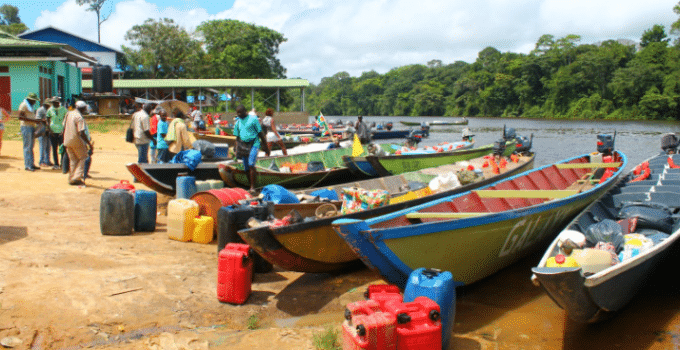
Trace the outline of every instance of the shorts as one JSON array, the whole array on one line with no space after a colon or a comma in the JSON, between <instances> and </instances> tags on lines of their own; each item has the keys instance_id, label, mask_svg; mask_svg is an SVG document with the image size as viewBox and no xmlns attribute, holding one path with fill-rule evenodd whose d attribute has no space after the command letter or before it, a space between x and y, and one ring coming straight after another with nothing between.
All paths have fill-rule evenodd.
<instances>
[{"instance_id":1,"label":"shorts","mask_svg":"<svg viewBox=\"0 0 680 350\"><path fill-rule=\"evenodd\" d=\"M271 142L276 142L280 140L281 140L281 138L277 136L274 132L270 131L271 132L267 132L266 136L266 140L268 143Z\"/></svg>"},{"instance_id":2,"label":"shorts","mask_svg":"<svg viewBox=\"0 0 680 350\"><path fill-rule=\"evenodd\" d=\"M254 166L256 162L260 146L259 143L255 143L251 148L250 153L248 157L243 157L241 160L243 161L244 167L244 171L248 172L250 168Z\"/></svg>"}]
</instances>

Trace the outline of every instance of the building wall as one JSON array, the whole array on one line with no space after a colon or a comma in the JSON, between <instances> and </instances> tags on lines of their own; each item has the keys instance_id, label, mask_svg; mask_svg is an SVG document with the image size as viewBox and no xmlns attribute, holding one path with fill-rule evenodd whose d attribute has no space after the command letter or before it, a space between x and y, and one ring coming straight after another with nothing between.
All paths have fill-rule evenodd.
<instances>
[{"instance_id":1,"label":"building wall","mask_svg":"<svg viewBox=\"0 0 680 350\"><path fill-rule=\"evenodd\" d=\"M35 92L41 100L57 95L58 91L58 77L62 75L64 83L64 89L62 98L69 99L74 95L82 95L82 77L79 69L63 62L53 61L37 61L35 62L1 62L0 66L8 66L8 73L0 73L0 76L9 76L11 81L11 110L17 110L20 104L30 92ZM50 86L41 92L41 78L51 80Z\"/></svg>"}]
</instances>

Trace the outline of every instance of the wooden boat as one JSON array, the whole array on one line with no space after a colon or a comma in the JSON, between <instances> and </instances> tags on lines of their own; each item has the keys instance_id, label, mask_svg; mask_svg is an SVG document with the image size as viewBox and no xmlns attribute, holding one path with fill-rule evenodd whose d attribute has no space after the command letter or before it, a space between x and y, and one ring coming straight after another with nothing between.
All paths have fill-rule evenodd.
<instances>
[{"instance_id":1,"label":"wooden boat","mask_svg":"<svg viewBox=\"0 0 680 350\"><path fill-rule=\"evenodd\" d=\"M287 149L310 143L319 143L332 142L333 138L329 136L313 136L313 134L306 134L302 135L298 135L295 137L291 137L283 136L283 142ZM202 133L193 133L197 140L198 139L205 140L217 144L226 144L233 148L236 142L236 137L232 135L219 135L200 132ZM272 150L280 149L279 143L272 143ZM344 141L349 138L340 136L334 138L340 141Z\"/></svg>"},{"instance_id":2,"label":"wooden boat","mask_svg":"<svg viewBox=\"0 0 680 350\"><path fill-rule=\"evenodd\" d=\"M672 217L672 224L667 232L648 229L639 218L635 233L642 233L646 237L656 238L653 246L635 256L623 260L611 266L602 265L596 266L589 265L587 260L582 260L578 267L548 267L548 261L560 253L570 258L577 253L573 250L560 248L564 237L575 231L588 234L588 227L604 220L620 220L618 213L627 202L650 204L657 204L671 208L672 213L677 213L680 206L680 188L670 179L680 179L680 169L670 169L667 165L669 156L663 154L647 160L654 179L640 182L630 182L637 176L631 172L614 188L576 217L549 247L537 267L532 268L534 283L541 286L558 305L565 310L569 318L575 321L584 323L601 321L627 305L657 268L667 254L670 248L680 237L680 226L677 217ZM680 163L680 156L673 155L674 162ZM579 255L589 249L578 250ZM628 233L629 226L623 232ZM590 243L585 247L591 247Z\"/></svg>"},{"instance_id":3,"label":"wooden boat","mask_svg":"<svg viewBox=\"0 0 680 350\"><path fill-rule=\"evenodd\" d=\"M452 121L445 121L439 120L429 121L425 122L430 126L438 126L461 125L468 125L468 121L467 118L461 118L463 119ZM401 124L408 126L419 126L423 123L421 122L405 121L400 121Z\"/></svg>"},{"instance_id":4,"label":"wooden boat","mask_svg":"<svg viewBox=\"0 0 680 350\"><path fill-rule=\"evenodd\" d=\"M137 180L156 192L171 196L174 196L176 191L176 177L183 175L193 176L198 180L220 180L220 176L216 162L203 162L198 164L197 168L192 171L184 164L175 164L171 163L159 164L148 164L130 163L126 165L128 170Z\"/></svg>"},{"instance_id":5,"label":"wooden boat","mask_svg":"<svg viewBox=\"0 0 680 350\"><path fill-rule=\"evenodd\" d=\"M615 163L592 163L588 154L541 167L477 189L446 197L368 220L340 219L333 222L334 228L368 266L378 272L389 282L404 288L410 273L415 269L424 267L450 271L458 284L469 284L485 277L505 267L529 253L547 238L551 237L579 212L614 185L628 160L622 152L615 152ZM617 167L612 176L599 182L603 167Z\"/></svg>"},{"instance_id":6,"label":"wooden boat","mask_svg":"<svg viewBox=\"0 0 680 350\"><path fill-rule=\"evenodd\" d=\"M494 144L489 144L478 148L474 148L474 141L470 142L460 142L459 146L453 148L449 151L440 152L436 151L418 150L402 154L396 153L388 155L370 155L355 157L348 156L343 158L346 166L356 171L356 170L368 176L387 176L399 174L405 172L413 171L441 165L449 164L490 154L493 152ZM506 147L503 155L508 156L514 152L516 145L514 141L506 141Z\"/></svg>"},{"instance_id":7,"label":"wooden boat","mask_svg":"<svg viewBox=\"0 0 680 350\"><path fill-rule=\"evenodd\" d=\"M371 138L374 140L383 139L387 139L406 138L411 132L411 130L375 130L371 131Z\"/></svg>"},{"instance_id":8,"label":"wooden boat","mask_svg":"<svg viewBox=\"0 0 680 350\"><path fill-rule=\"evenodd\" d=\"M470 160L464 164L451 164L383 178L346 183L331 187L341 198L343 188L354 187L369 189L385 189L393 196L389 205L343 215L326 216L315 220L277 227L264 226L238 231L239 235L264 258L270 262L288 270L307 272L328 272L352 267L358 263L358 256L333 230L331 223L338 218L365 219L385 214L465 191L509 177L533 168L534 154L528 154L518 158L518 163L511 162L496 175L490 167L483 168L484 157ZM483 169L484 176L471 183L455 188L427 195L429 188L427 184L439 174L457 170L470 164L478 169ZM275 216L280 218L294 209L304 217L315 216L315 211L328 203L315 203L287 204L275 204ZM336 212L340 211L342 202L332 202ZM428 190L414 190L419 186L423 186ZM311 193L310 190L297 193Z\"/></svg>"},{"instance_id":9,"label":"wooden boat","mask_svg":"<svg viewBox=\"0 0 680 350\"><path fill-rule=\"evenodd\" d=\"M351 148L341 148L298 154L260 159L256 161L257 177L255 187L260 188L270 184L277 184L290 189L303 188L321 186L346 182L356 177L343 163L341 156L351 154L352 150ZM218 164L220 177L231 187L250 187L248 175L244 170L242 162L231 162ZM307 164L312 161L321 162L325 170L315 171L284 172L279 169L286 167L286 164ZM273 164L275 164L275 169L271 170ZM359 178L368 178L364 176Z\"/></svg>"}]
</instances>

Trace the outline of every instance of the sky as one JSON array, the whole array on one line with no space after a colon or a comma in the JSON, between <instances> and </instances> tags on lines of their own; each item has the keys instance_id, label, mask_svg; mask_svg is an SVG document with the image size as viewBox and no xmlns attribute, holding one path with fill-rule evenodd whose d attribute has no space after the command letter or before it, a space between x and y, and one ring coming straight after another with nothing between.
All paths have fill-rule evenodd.
<instances>
[{"instance_id":1,"label":"sky","mask_svg":"<svg viewBox=\"0 0 680 350\"><path fill-rule=\"evenodd\" d=\"M150 18L170 18L191 32L203 21L218 19L234 19L266 27L282 33L287 41L281 45L278 57L287 71L287 78L304 78L315 84L339 72L346 72L353 76L360 76L363 72L374 71L383 74L396 67L413 64L425 64L432 60L440 60L444 65L457 61L474 62L478 53L488 46L503 52L529 53L543 34L552 34L556 39L571 34L581 35L581 43L592 43L612 39L626 39L638 41L644 32L657 24L664 25L668 34L672 23L680 18L672 10L679 0L620 0L615 2L608 0L420 0L228 0L224 1L192 0L106 0L101 14L108 16L101 29L102 44L119 50L122 45L131 46L123 37L128 30ZM19 17L32 31L51 26L97 42L97 15L76 4L76 0L6 0L1 3L19 7Z\"/></svg>"}]
</instances>

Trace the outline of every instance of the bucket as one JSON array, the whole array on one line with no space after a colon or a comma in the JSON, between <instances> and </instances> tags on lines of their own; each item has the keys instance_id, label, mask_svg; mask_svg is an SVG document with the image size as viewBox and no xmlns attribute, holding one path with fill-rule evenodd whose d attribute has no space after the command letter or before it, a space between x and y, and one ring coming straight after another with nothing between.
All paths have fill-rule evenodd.
<instances>
[{"instance_id":1,"label":"bucket","mask_svg":"<svg viewBox=\"0 0 680 350\"><path fill-rule=\"evenodd\" d=\"M196 182L195 177L191 176L180 176L176 178L176 198L180 198L189 199L193 194L197 192L196 186Z\"/></svg>"},{"instance_id":2,"label":"bucket","mask_svg":"<svg viewBox=\"0 0 680 350\"><path fill-rule=\"evenodd\" d=\"M151 232L155 231L156 223L157 201L157 195L155 191L141 190L135 190L134 207L134 230L138 232Z\"/></svg>"},{"instance_id":3,"label":"bucket","mask_svg":"<svg viewBox=\"0 0 680 350\"><path fill-rule=\"evenodd\" d=\"M110 189L103 191L100 202L100 230L103 235L130 235L133 233L135 212L134 207L134 196L130 191L123 189Z\"/></svg>"},{"instance_id":4,"label":"bucket","mask_svg":"<svg viewBox=\"0 0 680 350\"><path fill-rule=\"evenodd\" d=\"M168 235L170 239L186 242L191 240L195 225L194 220L199 214L199 207L197 203L191 200L181 198L179 199L174 199L169 201L168 206L167 229Z\"/></svg>"},{"instance_id":5,"label":"bucket","mask_svg":"<svg viewBox=\"0 0 680 350\"><path fill-rule=\"evenodd\" d=\"M250 198L250 194L245 190L240 188L225 188L221 189L213 189L195 193L190 199L199 204L199 211L200 215L211 216L215 222L217 222L217 216L218 210L222 207L234 204L243 199ZM216 235L217 229L215 226L214 232Z\"/></svg>"}]
</instances>

